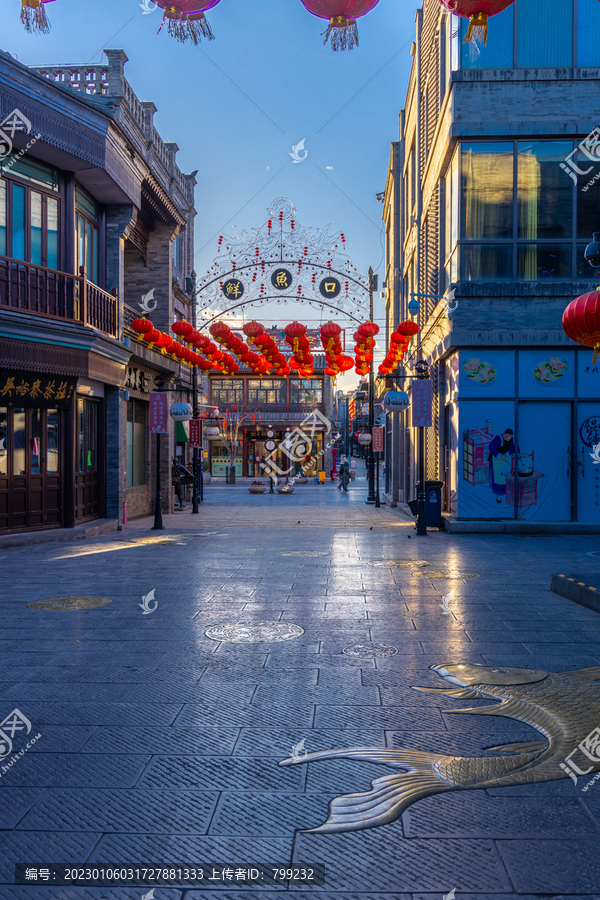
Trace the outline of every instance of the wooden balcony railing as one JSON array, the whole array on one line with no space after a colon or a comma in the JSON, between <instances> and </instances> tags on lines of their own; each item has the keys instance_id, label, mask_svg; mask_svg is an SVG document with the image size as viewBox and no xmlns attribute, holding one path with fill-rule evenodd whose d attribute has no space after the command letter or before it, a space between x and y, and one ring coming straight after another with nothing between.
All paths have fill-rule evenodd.
<instances>
[{"instance_id":1,"label":"wooden balcony railing","mask_svg":"<svg viewBox=\"0 0 600 900\"><path fill-rule=\"evenodd\" d=\"M107 293L88 281L82 268L79 276L61 272L10 258L0 256L0 309L10 309L60 320L91 326L114 338L118 337L118 312L117 297Z\"/></svg>"}]
</instances>

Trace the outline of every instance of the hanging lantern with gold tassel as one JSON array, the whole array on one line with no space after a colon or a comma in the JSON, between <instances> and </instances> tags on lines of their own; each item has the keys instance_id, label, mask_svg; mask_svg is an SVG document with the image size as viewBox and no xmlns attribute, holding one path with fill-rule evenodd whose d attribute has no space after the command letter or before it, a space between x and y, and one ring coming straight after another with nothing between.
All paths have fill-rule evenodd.
<instances>
[{"instance_id":1,"label":"hanging lantern with gold tassel","mask_svg":"<svg viewBox=\"0 0 600 900\"><path fill-rule=\"evenodd\" d=\"M440 0L443 7L448 11L460 17L469 19L469 25L463 43L474 43L481 39L486 46L488 27L488 18L502 12L512 4L515 0Z\"/></svg>"},{"instance_id":2,"label":"hanging lantern with gold tassel","mask_svg":"<svg viewBox=\"0 0 600 900\"><path fill-rule=\"evenodd\" d=\"M165 0L156 0L157 5L164 10L163 18L159 31L167 24L168 33L181 43L192 41L196 46L203 37L209 40L214 40L214 35L205 14L210 9L216 6L221 0L173 0L169 2Z\"/></svg>"},{"instance_id":3,"label":"hanging lantern with gold tassel","mask_svg":"<svg viewBox=\"0 0 600 900\"><path fill-rule=\"evenodd\" d=\"M21 0L21 20L28 33L44 34L48 34L50 30L50 25L46 15L44 4L54 0Z\"/></svg>"},{"instance_id":4,"label":"hanging lantern with gold tassel","mask_svg":"<svg viewBox=\"0 0 600 900\"><path fill-rule=\"evenodd\" d=\"M306 9L314 15L330 21L325 36L325 43L329 42L334 51L352 50L359 43L356 19L366 15L378 4L379 0L301 0Z\"/></svg>"}]
</instances>

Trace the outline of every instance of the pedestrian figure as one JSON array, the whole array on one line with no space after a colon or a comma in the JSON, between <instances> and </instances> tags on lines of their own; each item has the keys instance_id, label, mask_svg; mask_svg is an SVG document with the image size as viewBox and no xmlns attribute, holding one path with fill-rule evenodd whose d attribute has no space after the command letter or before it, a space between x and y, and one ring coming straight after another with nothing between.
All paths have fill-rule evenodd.
<instances>
[{"instance_id":1,"label":"pedestrian figure","mask_svg":"<svg viewBox=\"0 0 600 900\"><path fill-rule=\"evenodd\" d=\"M179 469L179 465L177 459L173 459L172 470L172 484L175 488L175 494L179 501L179 508L184 508L183 495L183 489Z\"/></svg>"},{"instance_id":2,"label":"pedestrian figure","mask_svg":"<svg viewBox=\"0 0 600 900\"><path fill-rule=\"evenodd\" d=\"M340 471L340 483L337 490L348 492L348 486L350 479L350 469L348 461L344 459L341 466Z\"/></svg>"}]
</instances>

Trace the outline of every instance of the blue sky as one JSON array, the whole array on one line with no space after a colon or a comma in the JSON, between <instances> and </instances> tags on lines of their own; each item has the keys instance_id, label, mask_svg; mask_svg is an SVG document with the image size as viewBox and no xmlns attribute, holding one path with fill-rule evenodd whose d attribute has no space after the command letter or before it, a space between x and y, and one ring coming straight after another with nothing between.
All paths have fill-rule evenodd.
<instances>
[{"instance_id":1,"label":"blue sky","mask_svg":"<svg viewBox=\"0 0 600 900\"><path fill-rule=\"evenodd\" d=\"M218 234L229 232L234 224L243 229L263 224L270 201L284 195L294 202L300 223L320 227L329 224L346 235L346 249L360 271L383 271L382 205L374 196L385 187L391 140L398 139L398 113L403 105L410 66L416 4L385 0L359 22L360 46L351 52L335 54L320 36L327 24L309 13L299 0L222 0L208 15L217 40L196 46L179 44L164 31L156 37L162 11L144 15L139 0L55 0L46 6L53 29L48 36L27 35L19 20L20 0L0 0L1 46L27 65L101 62L103 48L123 48L129 58L124 71L138 98L156 103L155 124L164 140L175 141L179 145L178 162L183 171L198 169L196 195L196 272L205 273L217 251ZM308 155L303 163L293 164L289 152L303 138ZM317 318L306 306L284 313L285 320ZM339 386L346 388L351 380L346 377Z\"/></svg>"}]
</instances>

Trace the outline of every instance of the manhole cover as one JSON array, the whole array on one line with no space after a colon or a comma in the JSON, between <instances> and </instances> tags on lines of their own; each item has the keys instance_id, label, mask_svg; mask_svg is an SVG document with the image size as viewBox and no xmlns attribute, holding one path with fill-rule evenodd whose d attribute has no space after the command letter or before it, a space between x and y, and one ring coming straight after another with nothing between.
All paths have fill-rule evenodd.
<instances>
[{"instance_id":1,"label":"manhole cover","mask_svg":"<svg viewBox=\"0 0 600 900\"><path fill-rule=\"evenodd\" d=\"M295 557L314 556L327 556L332 555L326 551L281 551L276 555L291 556Z\"/></svg>"},{"instance_id":2,"label":"manhole cover","mask_svg":"<svg viewBox=\"0 0 600 900\"><path fill-rule=\"evenodd\" d=\"M205 631L205 635L213 640L236 643L277 642L289 640L304 635L304 629L297 625L278 622L259 622L257 623L236 623L212 626Z\"/></svg>"},{"instance_id":3,"label":"manhole cover","mask_svg":"<svg viewBox=\"0 0 600 900\"><path fill-rule=\"evenodd\" d=\"M344 648L342 652L347 655L357 657L369 659L373 658L390 657L396 655L398 651L396 648L379 646L374 644L358 644L350 647Z\"/></svg>"},{"instance_id":4,"label":"manhole cover","mask_svg":"<svg viewBox=\"0 0 600 900\"><path fill-rule=\"evenodd\" d=\"M403 568L425 567L430 565L429 561L415 560L389 559L391 560L374 560L369 563L372 566L382 567L385 566Z\"/></svg>"},{"instance_id":5,"label":"manhole cover","mask_svg":"<svg viewBox=\"0 0 600 900\"><path fill-rule=\"evenodd\" d=\"M104 606L110 604L112 600L104 597L84 596L68 596L62 597L48 598L28 603L27 607L32 609L61 611L62 610L89 609Z\"/></svg>"},{"instance_id":6,"label":"manhole cover","mask_svg":"<svg viewBox=\"0 0 600 900\"><path fill-rule=\"evenodd\" d=\"M466 580L480 577L480 574L469 572L463 572L452 570L428 570L427 572L423 571L418 571L410 573L415 577L419 577L435 579L460 580Z\"/></svg>"}]
</instances>

